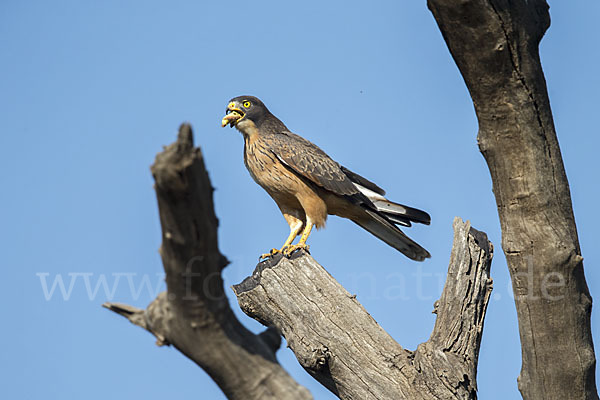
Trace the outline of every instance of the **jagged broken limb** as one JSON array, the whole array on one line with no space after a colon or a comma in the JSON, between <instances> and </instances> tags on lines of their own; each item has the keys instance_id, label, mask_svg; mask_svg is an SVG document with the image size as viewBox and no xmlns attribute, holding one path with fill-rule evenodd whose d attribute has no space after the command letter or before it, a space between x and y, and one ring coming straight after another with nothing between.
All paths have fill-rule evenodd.
<instances>
[{"instance_id":1,"label":"jagged broken limb","mask_svg":"<svg viewBox=\"0 0 600 400\"><path fill-rule=\"evenodd\" d=\"M166 276L167 291L160 294L145 310L119 303L104 303L105 307L127 318L133 323L147 330L155 336L159 345L171 344L205 370L218 385L229 399L265 399L280 400L313 399L308 390L298 384L277 362L275 354L280 345L280 336L273 328L256 335L245 328L234 315L224 292L221 270L227 265L227 260L218 250L217 235L218 220L215 215L212 196L213 192L200 149L194 147L191 127L184 123L180 128L177 140L158 154L152 169L159 209L163 240L160 251Z\"/></svg>"},{"instance_id":2,"label":"jagged broken limb","mask_svg":"<svg viewBox=\"0 0 600 400\"><path fill-rule=\"evenodd\" d=\"M321 266L309 254L298 252L290 259L283 257L274 257L258 264L252 275L233 287L241 307L246 314L267 326L274 327L281 333L305 370L341 399L476 399L476 369L485 313L492 287L492 281L489 275L493 251L485 234L472 228L469 223L456 218L454 222L454 241L446 284L437 306L437 320L430 339L413 351L406 350L384 331L362 306L353 295L349 293Z\"/></svg>"}]
</instances>

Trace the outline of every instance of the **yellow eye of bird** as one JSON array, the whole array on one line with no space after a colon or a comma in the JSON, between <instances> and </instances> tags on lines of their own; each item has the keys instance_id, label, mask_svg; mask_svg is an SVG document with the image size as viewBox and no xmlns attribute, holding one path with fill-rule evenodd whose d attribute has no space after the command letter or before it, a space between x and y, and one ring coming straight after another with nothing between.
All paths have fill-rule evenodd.
<instances>
[{"instance_id":1,"label":"yellow eye of bird","mask_svg":"<svg viewBox=\"0 0 600 400\"><path fill-rule=\"evenodd\" d=\"M245 101L244 100L243 105L245 108L249 108L251 105L250 101Z\"/></svg>"}]
</instances>

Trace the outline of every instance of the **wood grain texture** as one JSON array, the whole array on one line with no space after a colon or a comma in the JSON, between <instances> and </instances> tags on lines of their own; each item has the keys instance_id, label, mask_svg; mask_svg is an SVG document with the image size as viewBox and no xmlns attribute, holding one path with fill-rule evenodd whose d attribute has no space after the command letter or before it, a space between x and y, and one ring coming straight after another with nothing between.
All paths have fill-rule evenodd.
<instances>
[{"instance_id":1,"label":"wood grain texture","mask_svg":"<svg viewBox=\"0 0 600 400\"><path fill-rule=\"evenodd\" d=\"M213 189L206 171L200 149L194 147L191 127L185 123L180 129L177 141L158 154L152 167L163 235L163 241L160 251L166 275L167 291L162 293L144 310L117 303L104 303L105 307L127 318L133 323L151 332L157 339L158 345L172 345L204 369L219 386L229 399L313 399L308 390L296 383L278 363L275 354L280 345L280 336L274 329L268 329L258 336L247 330L234 315L224 292L221 272L228 262L218 249L217 236L218 221L215 215L212 197Z\"/></svg>"},{"instance_id":2,"label":"wood grain texture","mask_svg":"<svg viewBox=\"0 0 600 400\"><path fill-rule=\"evenodd\" d=\"M448 279L437 308L438 319L430 340L413 351L406 350L384 331L362 306L353 295L349 293L308 254L299 252L291 259L277 257L259 264L252 276L233 288L245 313L267 326L275 327L283 336L305 370L341 399L476 399L476 367L485 313L492 287L489 273L492 256L492 248L485 235L471 228L469 224L456 219L454 224L455 234Z\"/></svg>"},{"instance_id":3,"label":"wood grain texture","mask_svg":"<svg viewBox=\"0 0 600 400\"><path fill-rule=\"evenodd\" d=\"M550 23L547 3L542 0L429 0L428 4L471 94L479 122L478 144L490 170L502 231L502 245L512 279L522 348L522 368L519 380L519 389L525 399L598 399L595 379L595 358L590 327L591 299L585 278L568 183L554 126L545 80L540 61L538 45Z\"/></svg>"}]
</instances>

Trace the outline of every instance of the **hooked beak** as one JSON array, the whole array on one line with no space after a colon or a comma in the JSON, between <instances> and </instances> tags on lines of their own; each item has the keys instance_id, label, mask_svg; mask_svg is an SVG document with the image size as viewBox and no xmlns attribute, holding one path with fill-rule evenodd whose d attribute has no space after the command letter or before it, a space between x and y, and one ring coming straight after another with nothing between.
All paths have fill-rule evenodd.
<instances>
[{"instance_id":1,"label":"hooked beak","mask_svg":"<svg viewBox=\"0 0 600 400\"><path fill-rule=\"evenodd\" d=\"M236 125L246 114L239 108L238 108L234 102L230 102L227 107L226 116L222 119L221 123L222 127L224 127L229 124L232 127Z\"/></svg>"}]
</instances>

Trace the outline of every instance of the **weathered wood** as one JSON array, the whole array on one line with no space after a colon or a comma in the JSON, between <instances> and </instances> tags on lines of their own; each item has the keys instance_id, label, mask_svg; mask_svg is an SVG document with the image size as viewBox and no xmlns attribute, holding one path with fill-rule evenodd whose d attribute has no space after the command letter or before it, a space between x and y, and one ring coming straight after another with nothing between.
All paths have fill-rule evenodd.
<instances>
[{"instance_id":1,"label":"weathered wood","mask_svg":"<svg viewBox=\"0 0 600 400\"><path fill-rule=\"evenodd\" d=\"M490 169L502 230L502 244L512 278L522 349L522 368L519 380L519 389L525 399L598 399L595 377L595 361L590 324L592 302L585 279L582 260L572 208L569 188L557 139L538 50L539 42L550 24L547 2L540 0L428 0L428 5L460 70L472 97L479 122L478 143Z\"/></svg>"},{"instance_id":2,"label":"weathered wood","mask_svg":"<svg viewBox=\"0 0 600 400\"><path fill-rule=\"evenodd\" d=\"M273 326L281 332L300 363L309 373L341 399L476 399L476 368L484 317L492 286L489 272L492 256L492 248L485 234L477 231L457 218L454 223L455 233L448 278L437 309L438 318L430 340L417 348L415 352L404 349L380 327L356 299L351 295L308 254L300 252L290 259L277 257L259 264L253 275L234 287L241 308L250 316L267 326Z\"/></svg>"},{"instance_id":3,"label":"weathered wood","mask_svg":"<svg viewBox=\"0 0 600 400\"><path fill-rule=\"evenodd\" d=\"M218 251L217 234L218 221L215 215L212 197L213 190L199 148L194 148L191 127L185 123L180 129L177 141L164 149L157 157L152 167L163 235L163 241L160 252L166 274L167 292L162 293L144 310L122 304L104 303L105 307L121 315L155 335L159 345L172 345L204 369L219 386L229 399L312 399L310 393L292 379L276 360L275 353L280 345L280 335L271 328L258 335L251 333L235 317L224 292L221 271L227 264L227 259Z\"/></svg>"}]
</instances>

